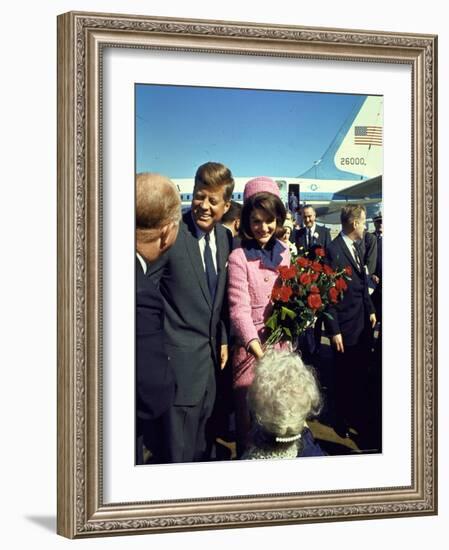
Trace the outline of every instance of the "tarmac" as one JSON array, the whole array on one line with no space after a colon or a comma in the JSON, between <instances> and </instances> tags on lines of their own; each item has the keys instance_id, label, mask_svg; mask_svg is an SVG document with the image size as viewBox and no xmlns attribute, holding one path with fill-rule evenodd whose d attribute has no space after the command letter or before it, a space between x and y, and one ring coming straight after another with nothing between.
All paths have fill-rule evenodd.
<instances>
[{"instance_id":1,"label":"tarmac","mask_svg":"<svg viewBox=\"0 0 449 550\"><path fill-rule=\"evenodd\" d=\"M322 410L317 418L306 422L316 441L327 455L334 456L356 454L371 454L381 452L381 448L371 448L362 447L359 442L363 440L363 434L359 434L355 429L350 428L345 438L335 432L335 406L331 389L333 385L333 354L329 338L323 334L321 341L320 351L314 367L320 386L323 402ZM216 444L212 452L212 461L237 460L236 446L233 427L234 421L232 412L229 417L226 433L222 433L216 439ZM144 448L144 463L151 463L151 452ZM378 331L374 332L374 343L378 336ZM381 407L381 403L374 403L374 407ZM379 354L376 360L381 361Z\"/></svg>"}]
</instances>

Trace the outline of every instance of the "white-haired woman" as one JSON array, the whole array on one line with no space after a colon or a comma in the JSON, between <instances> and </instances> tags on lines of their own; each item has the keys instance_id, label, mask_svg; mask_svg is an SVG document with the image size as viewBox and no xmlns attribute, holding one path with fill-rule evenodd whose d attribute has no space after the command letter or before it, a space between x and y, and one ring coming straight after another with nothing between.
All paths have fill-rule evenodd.
<instances>
[{"instance_id":1,"label":"white-haired woman","mask_svg":"<svg viewBox=\"0 0 449 550\"><path fill-rule=\"evenodd\" d=\"M321 396L312 370L304 364L298 354L282 350L270 350L257 362L254 380L248 391L248 403L254 421L250 436L250 444L242 459L292 458L299 456L321 456L325 454L314 440L311 432L307 426L306 420L319 413L321 406Z\"/></svg>"}]
</instances>

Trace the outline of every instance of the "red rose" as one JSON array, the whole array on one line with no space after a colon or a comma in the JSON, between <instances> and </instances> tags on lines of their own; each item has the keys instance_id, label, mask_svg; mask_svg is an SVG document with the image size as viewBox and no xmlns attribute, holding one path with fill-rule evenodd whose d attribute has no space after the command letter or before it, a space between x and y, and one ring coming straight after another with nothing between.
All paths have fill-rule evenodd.
<instances>
[{"instance_id":1,"label":"red rose","mask_svg":"<svg viewBox=\"0 0 449 550\"><path fill-rule=\"evenodd\" d=\"M308 306L312 309L318 309L322 306L322 302L321 298L319 294L310 294L307 299Z\"/></svg>"},{"instance_id":2,"label":"red rose","mask_svg":"<svg viewBox=\"0 0 449 550\"><path fill-rule=\"evenodd\" d=\"M301 284L304 285L310 284L312 280L311 279L311 275L308 273L302 273L299 279Z\"/></svg>"},{"instance_id":3,"label":"red rose","mask_svg":"<svg viewBox=\"0 0 449 550\"><path fill-rule=\"evenodd\" d=\"M288 302L289 299L293 292L291 288L287 286L283 286L280 290L280 299L284 302Z\"/></svg>"},{"instance_id":4,"label":"red rose","mask_svg":"<svg viewBox=\"0 0 449 550\"><path fill-rule=\"evenodd\" d=\"M336 288L335 287L331 287L328 292L329 298L331 302L336 304L338 301L338 292Z\"/></svg>"},{"instance_id":5,"label":"red rose","mask_svg":"<svg viewBox=\"0 0 449 550\"><path fill-rule=\"evenodd\" d=\"M278 270L283 281L286 281L291 279L294 278L296 274L296 270L294 266L286 267L288 266L282 266L278 268Z\"/></svg>"},{"instance_id":6,"label":"red rose","mask_svg":"<svg viewBox=\"0 0 449 550\"><path fill-rule=\"evenodd\" d=\"M329 266L325 264L323 267L323 272L324 270L325 275L329 276L334 274L334 273L333 269Z\"/></svg>"},{"instance_id":7,"label":"red rose","mask_svg":"<svg viewBox=\"0 0 449 550\"><path fill-rule=\"evenodd\" d=\"M316 248L315 251L315 255L320 257L324 257L326 254L325 255L325 250L322 248Z\"/></svg>"},{"instance_id":8,"label":"red rose","mask_svg":"<svg viewBox=\"0 0 449 550\"><path fill-rule=\"evenodd\" d=\"M345 291L347 288L347 284L345 280L342 278L340 278L336 280L335 284L335 288L339 291Z\"/></svg>"},{"instance_id":9,"label":"red rose","mask_svg":"<svg viewBox=\"0 0 449 550\"><path fill-rule=\"evenodd\" d=\"M316 285L311 285L310 289L310 293L316 294L320 294L320 291L318 286Z\"/></svg>"},{"instance_id":10,"label":"red rose","mask_svg":"<svg viewBox=\"0 0 449 550\"><path fill-rule=\"evenodd\" d=\"M304 268L309 266L311 262L306 258L302 256L301 256L297 258L296 262L299 266Z\"/></svg>"},{"instance_id":11,"label":"red rose","mask_svg":"<svg viewBox=\"0 0 449 550\"><path fill-rule=\"evenodd\" d=\"M295 266L290 266L286 272L288 279L292 279L295 278L296 274L296 270Z\"/></svg>"},{"instance_id":12,"label":"red rose","mask_svg":"<svg viewBox=\"0 0 449 550\"><path fill-rule=\"evenodd\" d=\"M320 274L318 273L313 273L310 275L311 279L312 282L316 282L318 279Z\"/></svg>"},{"instance_id":13,"label":"red rose","mask_svg":"<svg viewBox=\"0 0 449 550\"><path fill-rule=\"evenodd\" d=\"M312 262L311 266L314 271L319 273L322 272L323 268L320 262L316 261L315 261L313 262Z\"/></svg>"},{"instance_id":14,"label":"red rose","mask_svg":"<svg viewBox=\"0 0 449 550\"><path fill-rule=\"evenodd\" d=\"M272 291L271 298L272 296L272 300L280 300L281 298L281 288L283 288L279 286L275 286Z\"/></svg>"},{"instance_id":15,"label":"red rose","mask_svg":"<svg viewBox=\"0 0 449 550\"><path fill-rule=\"evenodd\" d=\"M351 276L352 276L352 270L351 266L346 266L344 269L344 270L346 274L346 275Z\"/></svg>"},{"instance_id":16,"label":"red rose","mask_svg":"<svg viewBox=\"0 0 449 550\"><path fill-rule=\"evenodd\" d=\"M285 266L280 266L279 268L278 266L278 271L282 280L285 280L284 275L285 277L285 272L288 268Z\"/></svg>"}]
</instances>

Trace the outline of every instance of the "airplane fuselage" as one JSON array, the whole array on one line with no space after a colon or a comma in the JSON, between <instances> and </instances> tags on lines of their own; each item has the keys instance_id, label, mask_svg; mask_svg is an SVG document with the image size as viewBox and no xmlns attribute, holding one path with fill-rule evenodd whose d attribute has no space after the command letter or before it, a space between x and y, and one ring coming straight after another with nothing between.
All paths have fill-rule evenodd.
<instances>
[{"instance_id":1,"label":"airplane fuselage","mask_svg":"<svg viewBox=\"0 0 449 550\"><path fill-rule=\"evenodd\" d=\"M334 201L341 201L345 202L355 199L351 196L341 192L348 187L348 182L340 180L319 180L298 178L279 177L275 176L271 178L277 182L280 190L281 198L285 204L287 204L289 191L291 185L297 185L299 190L299 200L301 204L324 205ZM192 202L194 183L192 178L172 179L178 188L183 206ZM232 200L243 203L243 195L245 184L253 177L234 177L235 185L232 196ZM381 197L381 193L377 193L369 197L373 202L377 200ZM364 200L368 200L368 197L360 197Z\"/></svg>"}]
</instances>

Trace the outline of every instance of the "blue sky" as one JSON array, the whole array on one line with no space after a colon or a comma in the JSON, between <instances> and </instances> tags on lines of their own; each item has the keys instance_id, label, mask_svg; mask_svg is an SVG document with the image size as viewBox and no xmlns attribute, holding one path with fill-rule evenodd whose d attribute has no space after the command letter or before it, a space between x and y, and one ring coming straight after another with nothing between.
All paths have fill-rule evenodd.
<instances>
[{"instance_id":1,"label":"blue sky","mask_svg":"<svg viewBox=\"0 0 449 550\"><path fill-rule=\"evenodd\" d=\"M228 166L235 177L242 177L259 175L296 177L312 166L313 162L321 158L339 129L351 113L357 96L346 94L292 92L138 84L136 88L136 172L148 171L159 172L171 178L193 177L197 167L207 161L218 161Z\"/></svg>"}]
</instances>

